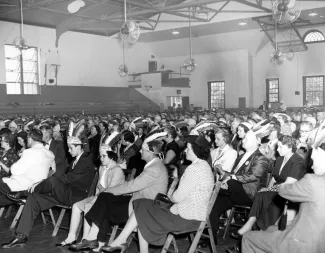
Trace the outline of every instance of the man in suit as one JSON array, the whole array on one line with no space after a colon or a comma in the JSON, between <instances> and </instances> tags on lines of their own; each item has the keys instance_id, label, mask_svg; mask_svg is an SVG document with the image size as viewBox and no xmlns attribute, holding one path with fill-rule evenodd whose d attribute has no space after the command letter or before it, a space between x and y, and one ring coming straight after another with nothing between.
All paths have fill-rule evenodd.
<instances>
[{"instance_id":1,"label":"man in suit","mask_svg":"<svg viewBox=\"0 0 325 253\"><path fill-rule=\"evenodd\" d=\"M242 120L236 117L235 117L232 122L231 125L231 131L233 135L231 140L230 144L238 153L239 147L241 140L238 135L237 132L239 124L243 121Z\"/></svg>"},{"instance_id":2,"label":"man in suit","mask_svg":"<svg viewBox=\"0 0 325 253\"><path fill-rule=\"evenodd\" d=\"M301 252L316 253L325 252L325 243L324 239L325 229L325 214L324 216L325 202L324 196L325 188L325 166L323 166L325 153L325 144L322 144L321 147L313 148L311 159L313 160L313 166L314 174L307 173L302 179L292 184L285 184L280 186L279 194L284 198L294 202L300 202L300 205L298 214L289 226L283 231L279 231L276 226L271 226L265 231L250 231L244 234L242 241L242 253L267 253L276 252L280 253L293 252ZM232 252L239 252L237 251L229 251Z\"/></svg>"},{"instance_id":3,"label":"man in suit","mask_svg":"<svg viewBox=\"0 0 325 253\"><path fill-rule=\"evenodd\" d=\"M66 172L67 167L66 162L66 156L64 147L63 142L56 140L53 139L53 131L52 129L49 125L45 124L40 127L40 129L43 134L43 140L45 148L46 148L53 152L54 156L55 156L56 172L55 171L56 177L57 177L65 174ZM52 174L54 174L54 172L52 169Z\"/></svg>"},{"instance_id":4,"label":"man in suit","mask_svg":"<svg viewBox=\"0 0 325 253\"><path fill-rule=\"evenodd\" d=\"M249 131L243 140L243 146L246 151L243 155L239 156L236 160L231 173L225 173L219 194L212 209L210 216L211 225L215 239L218 231L220 216L235 205L252 205L254 196L261 187L266 185L266 178L268 166L268 160L258 149L258 142L256 137L252 131Z\"/></svg>"},{"instance_id":5,"label":"man in suit","mask_svg":"<svg viewBox=\"0 0 325 253\"><path fill-rule=\"evenodd\" d=\"M90 157L83 149L83 141L77 137L68 138L68 142L69 152L74 159L67 172L67 173L60 176L56 176L56 173L52 176L42 181L41 183L33 185L29 190L31 194L27 198L16 232L16 236L9 242L1 245L2 248L11 248L16 246L25 244L33 225L34 220L42 210L46 210L56 205L61 204L71 206L76 202L86 198L92 182L94 174L94 167ZM21 195L18 193L14 194L9 194L8 198L18 201L21 200Z\"/></svg>"},{"instance_id":6,"label":"man in suit","mask_svg":"<svg viewBox=\"0 0 325 253\"><path fill-rule=\"evenodd\" d=\"M42 143L42 132L34 128L28 135L28 143L29 149L24 150L20 159L10 167L11 176L0 179L0 206L10 205L14 202L7 198L7 193L27 190L33 184L43 180L47 178L51 166L55 172L54 154L45 148Z\"/></svg>"}]
</instances>

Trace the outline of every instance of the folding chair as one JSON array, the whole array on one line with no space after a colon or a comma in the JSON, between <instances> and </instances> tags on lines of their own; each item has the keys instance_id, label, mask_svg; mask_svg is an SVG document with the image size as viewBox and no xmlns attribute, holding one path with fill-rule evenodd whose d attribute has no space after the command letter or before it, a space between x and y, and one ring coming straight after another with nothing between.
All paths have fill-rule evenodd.
<instances>
[{"instance_id":1,"label":"folding chair","mask_svg":"<svg viewBox=\"0 0 325 253\"><path fill-rule=\"evenodd\" d=\"M211 249L212 249L212 253L217 253L213 235L209 218L212 208L219 192L221 184L221 182L217 182L215 185L208 204L206 220L201 222L199 228L196 230L177 232L169 233L167 237L166 241L162 249L161 253L166 253L169 251L169 247L172 242L173 242L174 246L174 252L178 253L178 251L175 240L174 235L189 234L190 234L192 241L189 249L187 253L202 252L210 252L203 249L199 249L198 250L197 245L201 237L202 236L206 237L210 239ZM206 229L208 229L208 235L202 233ZM195 232L195 236L193 235Z\"/></svg>"},{"instance_id":2,"label":"folding chair","mask_svg":"<svg viewBox=\"0 0 325 253\"><path fill-rule=\"evenodd\" d=\"M70 228L61 226L62 221L64 217L66 210L68 210L72 209L72 206L58 205L55 206L61 208L61 210L57 221L55 224L54 229L52 233L52 237L56 236L59 229L70 230L68 229ZM88 197L93 196L95 193L96 188L98 179L99 177L99 170L97 169L91 186L88 195ZM78 236L82 225L80 223L77 233L77 238ZM50 208L49 210L51 210Z\"/></svg>"},{"instance_id":3,"label":"folding chair","mask_svg":"<svg viewBox=\"0 0 325 253\"><path fill-rule=\"evenodd\" d=\"M5 219L9 217L12 210L12 206L13 207L11 204L8 208L4 217ZM1 218L5 211L5 208L7 207L3 207L1 208L0 209L0 218Z\"/></svg>"},{"instance_id":4,"label":"folding chair","mask_svg":"<svg viewBox=\"0 0 325 253\"><path fill-rule=\"evenodd\" d=\"M234 217L235 212L238 212L238 209L243 209L244 211L245 218L246 220L248 216L248 212L251 208L251 206L237 205L233 206L228 217L226 220L226 225L223 236L223 238L224 240L228 232L230 226L239 227L239 228L243 226L241 225L243 224L231 223Z\"/></svg>"}]
</instances>

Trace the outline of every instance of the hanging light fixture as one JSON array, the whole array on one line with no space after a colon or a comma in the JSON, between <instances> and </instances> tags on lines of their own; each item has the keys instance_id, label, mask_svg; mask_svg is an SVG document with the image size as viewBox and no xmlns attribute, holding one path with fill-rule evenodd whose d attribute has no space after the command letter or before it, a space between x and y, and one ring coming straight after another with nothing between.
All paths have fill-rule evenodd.
<instances>
[{"instance_id":1,"label":"hanging light fixture","mask_svg":"<svg viewBox=\"0 0 325 253\"><path fill-rule=\"evenodd\" d=\"M189 14L189 40L190 54L190 58L186 59L184 63L184 67L187 72L190 73L194 71L196 67L196 63L194 59L192 57L192 38L191 21L191 17L192 13L190 9Z\"/></svg>"},{"instance_id":2,"label":"hanging light fixture","mask_svg":"<svg viewBox=\"0 0 325 253\"><path fill-rule=\"evenodd\" d=\"M123 48L123 64L121 64L118 68L118 72L121 77L125 77L128 73L128 68L126 64L125 63L124 48L124 42L122 42Z\"/></svg>"},{"instance_id":3,"label":"hanging light fixture","mask_svg":"<svg viewBox=\"0 0 325 253\"><path fill-rule=\"evenodd\" d=\"M23 36L23 15L22 0L20 0L20 16L21 20L20 31L20 36L15 38L12 44L18 49L20 50L27 49L26 41Z\"/></svg>"},{"instance_id":4,"label":"hanging light fixture","mask_svg":"<svg viewBox=\"0 0 325 253\"><path fill-rule=\"evenodd\" d=\"M275 19L275 50L271 55L271 62L274 63L279 64L277 65L282 65L284 63L285 59L285 57L279 49L278 51L277 34L277 27L278 25Z\"/></svg>"}]
</instances>

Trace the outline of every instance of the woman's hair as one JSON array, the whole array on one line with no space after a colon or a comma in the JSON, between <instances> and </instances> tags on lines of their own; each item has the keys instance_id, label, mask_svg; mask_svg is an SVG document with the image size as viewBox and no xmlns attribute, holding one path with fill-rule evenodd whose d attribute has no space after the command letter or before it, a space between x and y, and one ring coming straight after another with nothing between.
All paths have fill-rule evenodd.
<instances>
[{"instance_id":1,"label":"woman's hair","mask_svg":"<svg viewBox=\"0 0 325 253\"><path fill-rule=\"evenodd\" d=\"M172 139L175 139L177 137L177 133L175 129L176 128L169 126L171 127L165 127L165 130L171 135Z\"/></svg>"},{"instance_id":2,"label":"woman's hair","mask_svg":"<svg viewBox=\"0 0 325 253\"><path fill-rule=\"evenodd\" d=\"M2 133L0 136L0 139L1 141L3 137L4 141L4 142L8 143L11 149L14 146L15 142L14 135L10 132L11 133L4 132L6 133Z\"/></svg>"},{"instance_id":3,"label":"woman's hair","mask_svg":"<svg viewBox=\"0 0 325 253\"><path fill-rule=\"evenodd\" d=\"M108 125L105 121L102 121L98 123L101 124L104 126L106 132L108 129Z\"/></svg>"},{"instance_id":4,"label":"woman's hair","mask_svg":"<svg viewBox=\"0 0 325 253\"><path fill-rule=\"evenodd\" d=\"M115 152L111 151L106 151L108 158L116 162L117 162L118 158L117 154Z\"/></svg>"},{"instance_id":5,"label":"woman's hair","mask_svg":"<svg viewBox=\"0 0 325 253\"><path fill-rule=\"evenodd\" d=\"M26 147L27 147L28 133L24 131L19 132L17 135L17 139L19 137L23 139L25 146Z\"/></svg>"},{"instance_id":6,"label":"woman's hair","mask_svg":"<svg viewBox=\"0 0 325 253\"><path fill-rule=\"evenodd\" d=\"M210 143L210 146L211 144L213 148L216 148L215 141L215 134L213 129L209 130L208 131L207 129L206 134L211 140Z\"/></svg>"},{"instance_id":7,"label":"woman's hair","mask_svg":"<svg viewBox=\"0 0 325 253\"><path fill-rule=\"evenodd\" d=\"M135 139L134 135L131 131L127 130L126 130L122 133L124 137L124 141L132 143L134 143Z\"/></svg>"},{"instance_id":8,"label":"woman's hair","mask_svg":"<svg viewBox=\"0 0 325 253\"><path fill-rule=\"evenodd\" d=\"M238 126L238 127L242 127L245 133L247 133L250 129L246 126L244 124L240 123Z\"/></svg>"},{"instance_id":9,"label":"woman's hair","mask_svg":"<svg viewBox=\"0 0 325 253\"><path fill-rule=\"evenodd\" d=\"M277 133L277 138L281 137L280 136L281 129L278 125L274 125L271 130L272 131L276 131Z\"/></svg>"},{"instance_id":10,"label":"woman's hair","mask_svg":"<svg viewBox=\"0 0 325 253\"><path fill-rule=\"evenodd\" d=\"M287 146L292 149L292 152L295 153L297 149L296 142L296 140L292 137L287 135L283 135L279 137L279 140L282 144Z\"/></svg>"},{"instance_id":11,"label":"woman's hair","mask_svg":"<svg viewBox=\"0 0 325 253\"><path fill-rule=\"evenodd\" d=\"M230 143L231 139L231 134L228 129L224 128L219 128L219 130L215 133L218 134L216 133L221 133L225 143L228 144Z\"/></svg>"},{"instance_id":12,"label":"woman's hair","mask_svg":"<svg viewBox=\"0 0 325 253\"><path fill-rule=\"evenodd\" d=\"M206 160L208 159L210 154L210 150L208 149L206 149L194 143L191 143L192 148L193 152L198 158L202 160Z\"/></svg>"},{"instance_id":13,"label":"woman's hair","mask_svg":"<svg viewBox=\"0 0 325 253\"><path fill-rule=\"evenodd\" d=\"M97 134L98 134L100 133L100 129L98 125L93 125L92 128L93 126L96 130Z\"/></svg>"}]
</instances>

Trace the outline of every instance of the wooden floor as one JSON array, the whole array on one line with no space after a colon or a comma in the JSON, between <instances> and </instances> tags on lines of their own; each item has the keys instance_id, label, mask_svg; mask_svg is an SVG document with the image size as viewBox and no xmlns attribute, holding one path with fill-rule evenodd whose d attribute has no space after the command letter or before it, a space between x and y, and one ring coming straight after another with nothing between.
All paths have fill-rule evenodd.
<instances>
[{"instance_id":1,"label":"wooden floor","mask_svg":"<svg viewBox=\"0 0 325 253\"><path fill-rule=\"evenodd\" d=\"M53 225L49 224L45 226L42 226L43 223L40 216L39 216L34 223L34 227L29 236L27 244L22 247L18 247L11 249L0 249L0 252L3 253L7 252L10 253L54 253L71 252L67 249L54 247L56 243L63 241L67 235L67 230L60 230L55 238L51 236L53 229ZM14 234L14 230L9 229L11 223L16 212L16 210L13 210L10 217L6 219L4 218L0 218L0 244L5 243L9 241L13 238ZM228 246L234 245L235 241L231 239L224 239L220 238L218 242L217 251L219 253L225 253ZM188 249L189 245L189 241L185 238L179 238L177 241L180 253L186 253ZM136 243L132 242L131 246L128 251L128 253L138 253L138 248ZM150 253L160 253L162 247L150 247ZM70 217L66 213L63 223L64 226L68 226ZM54 209L54 214L57 219L58 216L58 211Z\"/></svg>"}]
</instances>

